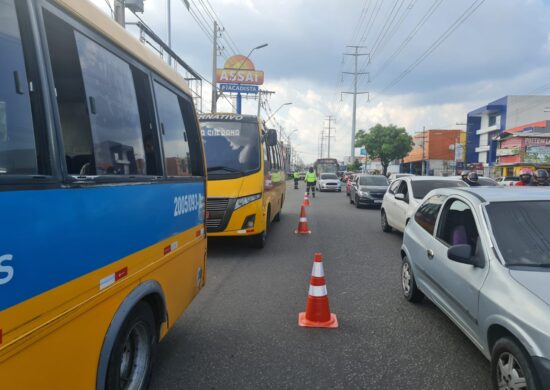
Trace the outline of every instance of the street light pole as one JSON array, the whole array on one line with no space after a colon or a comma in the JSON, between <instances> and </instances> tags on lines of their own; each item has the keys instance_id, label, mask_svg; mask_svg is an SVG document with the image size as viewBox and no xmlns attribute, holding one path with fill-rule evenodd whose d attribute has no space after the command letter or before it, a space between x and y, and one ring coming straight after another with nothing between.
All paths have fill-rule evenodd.
<instances>
[{"instance_id":1,"label":"street light pole","mask_svg":"<svg viewBox=\"0 0 550 390\"><path fill-rule=\"evenodd\" d=\"M269 123L268 122L281 108L285 106L293 104L291 103L293 102L288 102L281 105L281 106L277 108L277 110L270 115L265 121L265 123Z\"/></svg>"},{"instance_id":2,"label":"street light pole","mask_svg":"<svg viewBox=\"0 0 550 390\"><path fill-rule=\"evenodd\" d=\"M258 46L251 49L247 56L246 56L240 64L235 70L237 71L241 69L241 68L244 64L249 58L254 51L269 46L267 45L269 44L265 43L263 44ZM242 97L240 91L237 95L236 108L236 112L237 114L241 114L242 101ZM261 97L261 95L259 95L259 100Z\"/></svg>"}]
</instances>

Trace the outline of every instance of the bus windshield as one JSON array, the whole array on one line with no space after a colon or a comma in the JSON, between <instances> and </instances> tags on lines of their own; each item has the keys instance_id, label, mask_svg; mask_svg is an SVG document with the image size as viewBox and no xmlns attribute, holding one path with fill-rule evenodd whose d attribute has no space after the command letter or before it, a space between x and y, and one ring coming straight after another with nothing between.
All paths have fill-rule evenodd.
<instances>
[{"instance_id":1,"label":"bus windshield","mask_svg":"<svg viewBox=\"0 0 550 390\"><path fill-rule=\"evenodd\" d=\"M209 121L211 122L201 122L201 131L203 139L207 162L208 172L216 174L233 174L237 173L244 174L250 173L256 171L260 168L260 145L258 125L254 123L237 122Z\"/></svg>"}]
</instances>

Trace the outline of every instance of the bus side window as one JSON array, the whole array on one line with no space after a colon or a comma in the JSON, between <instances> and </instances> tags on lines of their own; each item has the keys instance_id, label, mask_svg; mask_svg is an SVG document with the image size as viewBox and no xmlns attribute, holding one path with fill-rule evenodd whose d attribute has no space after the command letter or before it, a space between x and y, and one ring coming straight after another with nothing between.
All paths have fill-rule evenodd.
<instances>
[{"instance_id":1,"label":"bus side window","mask_svg":"<svg viewBox=\"0 0 550 390\"><path fill-rule=\"evenodd\" d=\"M179 98L180 107L183 113L186 132L190 150L190 164L192 175L204 177L205 175L204 159L202 153L202 143L193 103L189 98L180 97Z\"/></svg>"},{"instance_id":2,"label":"bus side window","mask_svg":"<svg viewBox=\"0 0 550 390\"><path fill-rule=\"evenodd\" d=\"M44 20L56 93L68 175L162 175L158 153L158 141L155 141L155 129L152 114L152 100L147 76L124 60L78 31L61 19L44 9Z\"/></svg>"},{"instance_id":3,"label":"bus side window","mask_svg":"<svg viewBox=\"0 0 550 390\"><path fill-rule=\"evenodd\" d=\"M267 146L265 142L262 143L264 158L264 173L266 173L266 174L271 170L271 166L269 156L269 151Z\"/></svg>"},{"instance_id":4,"label":"bus side window","mask_svg":"<svg viewBox=\"0 0 550 390\"><path fill-rule=\"evenodd\" d=\"M34 54L31 44L32 40L29 36L30 26L26 5L21 2L13 0L1 0L0 5L0 52L2 56L0 63L0 175L26 175L49 174L49 163L47 159L47 151L41 103L38 94L39 83L37 81Z\"/></svg>"},{"instance_id":5,"label":"bus side window","mask_svg":"<svg viewBox=\"0 0 550 390\"><path fill-rule=\"evenodd\" d=\"M155 92L158 114L161 128L160 129L164 153L167 176L172 177L187 176L191 176L190 159L190 151L187 139L185 124L183 118L183 114L180 107L178 95L157 82L155 82Z\"/></svg>"}]
</instances>

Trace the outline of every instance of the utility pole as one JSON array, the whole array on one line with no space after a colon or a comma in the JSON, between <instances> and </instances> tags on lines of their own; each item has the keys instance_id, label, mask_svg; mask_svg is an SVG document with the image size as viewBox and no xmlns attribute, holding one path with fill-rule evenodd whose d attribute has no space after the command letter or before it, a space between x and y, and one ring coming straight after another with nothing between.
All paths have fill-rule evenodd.
<instances>
[{"instance_id":1,"label":"utility pole","mask_svg":"<svg viewBox=\"0 0 550 390\"><path fill-rule=\"evenodd\" d=\"M328 137L327 135L328 141L328 146L327 157L330 158L331 136L332 138L331 132L332 128L331 125L334 120L334 117L330 115L326 117L326 120L328 120L328 128L326 128L328 131Z\"/></svg>"},{"instance_id":2,"label":"utility pole","mask_svg":"<svg viewBox=\"0 0 550 390\"><path fill-rule=\"evenodd\" d=\"M261 90L261 88L258 92L258 102L257 113L257 117L260 118L261 111L261 107L262 95L265 95L270 96L276 92L272 91L266 90Z\"/></svg>"},{"instance_id":3,"label":"utility pole","mask_svg":"<svg viewBox=\"0 0 550 390\"><path fill-rule=\"evenodd\" d=\"M212 77L212 97L211 112L214 113L217 111L217 100L218 96L216 87L217 83L216 81L217 65L218 43L218 25L216 21L214 21L214 26L213 32L214 30L213 43L213 51L212 56L213 54Z\"/></svg>"},{"instance_id":4,"label":"utility pole","mask_svg":"<svg viewBox=\"0 0 550 390\"><path fill-rule=\"evenodd\" d=\"M168 38L168 46L171 50L172 48L172 41L171 22L171 0L167 0L167 18ZM172 63L172 57L168 55L168 63L171 67Z\"/></svg>"},{"instance_id":5,"label":"utility pole","mask_svg":"<svg viewBox=\"0 0 550 390\"><path fill-rule=\"evenodd\" d=\"M124 0L114 0L114 15L115 21L119 24L124 28L125 28L125 7Z\"/></svg>"},{"instance_id":6,"label":"utility pole","mask_svg":"<svg viewBox=\"0 0 550 390\"><path fill-rule=\"evenodd\" d=\"M421 175L424 176L425 174L425 141L426 143L425 134L425 127L423 127L422 136L422 154L421 171Z\"/></svg>"},{"instance_id":7,"label":"utility pole","mask_svg":"<svg viewBox=\"0 0 550 390\"><path fill-rule=\"evenodd\" d=\"M365 46L349 45L345 47L354 48L355 52L353 53L344 53L345 56L354 56L354 72L342 72L345 74L350 74L354 76L354 88L353 92L341 92L341 94L353 94L353 112L352 123L351 146L351 155L353 161L355 157L355 144L356 122L356 102L358 94L369 94L369 92L358 92L357 90L358 76L361 75L368 74L368 72L358 72L358 57L368 55L369 57L369 64L370 62L370 53L359 53L359 49L366 48Z\"/></svg>"}]
</instances>

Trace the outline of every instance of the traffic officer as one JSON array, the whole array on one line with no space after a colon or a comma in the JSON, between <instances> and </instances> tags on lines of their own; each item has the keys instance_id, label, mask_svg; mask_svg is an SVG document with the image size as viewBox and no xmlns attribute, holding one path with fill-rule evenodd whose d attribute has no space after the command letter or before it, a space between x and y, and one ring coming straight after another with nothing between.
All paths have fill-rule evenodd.
<instances>
[{"instance_id":1,"label":"traffic officer","mask_svg":"<svg viewBox=\"0 0 550 390\"><path fill-rule=\"evenodd\" d=\"M311 188L313 198L315 198L315 190L316 182L317 178L313 168L311 166L305 176L305 179L307 187L307 193L309 197L310 190Z\"/></svg>"},{"instance_id":2,"label":"traffic officer","mask_svg":"<svg viewBox=\"0 0 550 390\"><path fill-rule=\"evenodd\" d=\"M298 185L300 177L300 172L296 171L293 174L294 184L294 188L297 189L298 189Z\"/></svg>"}]
</instances>

